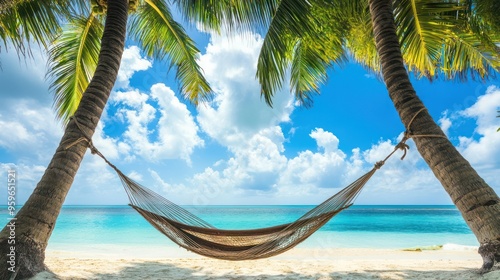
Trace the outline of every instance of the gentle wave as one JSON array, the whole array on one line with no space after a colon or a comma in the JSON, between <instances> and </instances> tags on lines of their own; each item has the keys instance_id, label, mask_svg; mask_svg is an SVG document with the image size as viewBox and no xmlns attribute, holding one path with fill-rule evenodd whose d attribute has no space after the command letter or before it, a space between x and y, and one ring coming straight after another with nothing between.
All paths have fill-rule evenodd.
<instances>
[{"instance_id":1,"label":"gentle wave","mask_svg":"<svg viewBox=\"0 0 500 280\"><path fill-rule=\"evenodd\" d=\"M459 244L447 243L448 244L444 244L442 247L443 250L458 251L479 250L477 249L480 247L476 246L460 245Z\"/></svg>"}]
</instances>

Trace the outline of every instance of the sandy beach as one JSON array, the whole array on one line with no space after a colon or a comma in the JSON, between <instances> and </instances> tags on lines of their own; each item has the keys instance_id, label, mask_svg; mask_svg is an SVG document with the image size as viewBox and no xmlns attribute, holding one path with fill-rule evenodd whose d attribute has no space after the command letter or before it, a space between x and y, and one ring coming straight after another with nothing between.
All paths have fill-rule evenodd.
<instances>
[{"instance_id":1,"label":"sandy beach","mask_svg":"<svg viewBox=\"0 0 500 280\"><path fill-rule=\"evenodd\" d=\"M163 250L156 248L141 248L137 246L121 247L76 248L72 251L50 250L47 253L46 263L51 272L45 272L33 278L37 280L46 279L196 279L200 280L209 279L451 279L500 279L500 266L496 266L494 271L482 276L476 272L481 265L481 259L474 249L456 249L452 248L439 250L407 251L391 249L336 249L314 248L296 248L279 256L262 260L235 262L216 260L197 256L179 248L167 248Z\"/></svg>"}]
</instances>

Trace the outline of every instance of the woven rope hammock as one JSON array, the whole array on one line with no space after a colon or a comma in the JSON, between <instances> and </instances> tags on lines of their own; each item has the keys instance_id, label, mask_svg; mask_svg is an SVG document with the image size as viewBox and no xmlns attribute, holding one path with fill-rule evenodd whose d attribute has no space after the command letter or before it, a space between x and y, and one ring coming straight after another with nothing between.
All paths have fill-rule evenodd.
<instances>
[{"instance_id":1,"label":"woven rope hammock","mask_svg":"<svg viewBox=\"0 0 500 280\"><path fill-rule=\"evenodd\" d=\"M99 155L108 165L114 169L120 178L130 201L130 205L139 213L154 227L181 247L201 255L214 258L228 260L247 260L265 258L277 255L294 247L306 239L341 211L351 206L363 187L373 175L398 149L402 149L404 153L401 159L405 157L408 146L405 142L410 138L415 136L410 134L408 129L402 140L386 158L378 163L367 173L322 203L306 213L294 222L265 228L242 230L225 230L216 228L190 212L131 179L125 175L114 165L105 158L93 145L89 137L82 137L69 144L66 149L82 141L87 141L93 154ZM416 135L428 137L445 137L440 135ZM77 120L73 118L79 128L83 131ZM422 111L421 109L415 116Z\"/></svg>"},{"instance_id":2,"label":"woven rope hammock","mask_svg":"<svg viewBox=\"0 0 500 280\"><path fill-rule=\"evenodd\" d=\"M214 258L228 260L247 260L265 258L280 254L294 247L306 239L341 211L351 206L363 187L374 174L396 150L402 149L406 152L407 146L404 142L409 138L405 137L384 160L377 163L371 170L343 189L306 213L294 222L265 228L242 230L225 230L216 228L209 223L151 190L141 185L125 175L114 165L110 162L90 143L91 152L103 158L109 166L113 168L119 176L130 201L130 205L148 221L155 228L181 247L201 255Z\"/></svg>"},{"instance_id":3,"label":"woven rope hammock","mask_svg":"<svg viewBox=\"0 0 500 280\"><path fill-rule=\"evenodd\" d=\"M129 197L132 207L140 213L148 222L178 245L192 252L209 257L227 260L245 260L265 258L279 254L292 248L307 238L342 210L347 208L359 193L361 189L376 170L375 168L369 172L292 223L265 228L245 230L226 230L218 229L181 207L173 203L147 188L132 180L119 171L117 172Z\"/></svg>"}]
</instances>

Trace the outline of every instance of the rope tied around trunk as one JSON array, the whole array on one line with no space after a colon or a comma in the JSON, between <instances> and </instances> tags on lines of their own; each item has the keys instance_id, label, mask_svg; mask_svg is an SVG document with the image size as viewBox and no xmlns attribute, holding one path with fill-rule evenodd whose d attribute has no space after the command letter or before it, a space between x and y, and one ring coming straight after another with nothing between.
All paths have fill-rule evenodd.
<instances>
[{"instance_id":1,"label":"rope tied around trunk","mask_svg":"<svg viewBox=\"0 0 500 280\"><path fill-rule=\"evenodd\" d=\"M397 144L396 145L394 149L386 158L381 161L377 162L374 166L375 169L380 169L391 156L398 150L402 150L403 154L400 159L402 160L406 157L407 153L407 152L410 148L408 144L406 144L407 139L422 137L430 137L443 138L447 139L447 137L443 135L435 134L424 134L418 135L412 133L411 129L411 125L418 115L426 109L427 108L423 107L415 113L409 122L403 135L403 137L401 141Z\"/></svg>"},{"instance_id":2,"label":"rope tied around trunk","mask_svg":"<svg viewBox=\"0 0 500 280\"><path fill-rule=\"evenodd\" d=\"M91 152L91 154L97 155L102 158L105 162L119 174L124 174L113 164L95 147L91 138L87 135L86 134L82 128L82 127L77 118L73 116L71 116L69 121L73 120L83 136L82 136L71 142L67 144L64 148L66 150L79 143L83 141L87 142L89 148Z\"/></svg>"}]
</instances>

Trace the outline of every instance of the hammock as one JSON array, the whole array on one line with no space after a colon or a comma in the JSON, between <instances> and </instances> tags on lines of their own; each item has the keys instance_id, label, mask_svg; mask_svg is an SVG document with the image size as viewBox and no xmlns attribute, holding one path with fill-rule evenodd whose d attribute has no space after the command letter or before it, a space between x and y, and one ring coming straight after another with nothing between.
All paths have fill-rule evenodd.
<instances>
[{"instance_id":1,"label":"hammock","mask_svg":"<svg viewBox=\"0 0 500 280\"><path fill-rule=\"evenodd\" d=\"M100 156L108 165L114 169L119 176L130 201L130 205L154 227L180 246L188 250L204 256L226 260L249 260L265 258L277 255L294 247L306 239L341 211L349 207L367 182L373 175L398 149L402 149L404 153L401 159L405 157L408 146L405 142L412 136L407 129L403 138L394 149L384 160L377 162L371 170L343 189L306 213L294 222L265 228L245 230L225 230L216 228L190 212L131 179L124 174L95 148L89 137L82 137L70 143L66 148L67 149L81 141L87 141L93 154ZM440 135L418 135L416 136L445 137ZM77 120L73 118L79 129L83 132ZM424 109L420 109L410 122L411 123L417 114Z\"/></svg>"},{"instance_id":2,"label":"hammock","mask_svg":"<svg viewBox=\"0 0 500 280\"><path fill-rule=\"evenodd\" d=\"M370 178L381 165L376 165L373 169L322 203L306 213L294 222L271 227L246 230L225 230L216 228L190 212L131 179L125 175L113 165L108 162L115 170L120 178L130 200L130 205L139 213L154 227L181 247L201 255L214 258L228 260L247 260L265 258L280 254L294 247L311 235L341 211L351 206L353 201Z\"/></svg>"}]
</instances>

